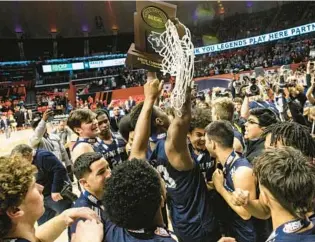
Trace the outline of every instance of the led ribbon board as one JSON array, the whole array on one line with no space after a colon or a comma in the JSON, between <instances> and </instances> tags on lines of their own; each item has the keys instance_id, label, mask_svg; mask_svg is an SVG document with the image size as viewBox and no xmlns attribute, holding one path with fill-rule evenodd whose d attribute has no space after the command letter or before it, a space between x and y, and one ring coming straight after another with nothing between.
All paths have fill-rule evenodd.
<instances>
[{"instance_id":1,"label":"led ribbon board","mask_svg":"<svg viewBox=\"0 0 315 242\"><path fill-rule=\"evenodd\" d=\"M72 63L61 64L49 65L44 65L42 66L44 74L45 73L55 72L68 71L77 70L88 69L106 67L118 66L125 65L125 58L120 58L118 59L105 60L95 61L84 62Z\"/></svg>"},{"instance_id":2,"label":"led ribbon board","mask_svg":"<svg viewBox=\"0 0 315 242\"><path fill-rule=\"evenodd\" d=\"M67 71L74 70L80 70L84 69L84 65L83 62L79 62L77 63L70 63L62 64L48 65L44 65L42 66L43 70L44 73L55 72Z\"/></svg>"},{"instance_id":3,"label":"led ribbon board","mask_svg":"<svg viewBox=\"0 0 315 242\"><path fill-rule=\"evenodd\" d=\"M283 30L252 37L233 41L201 47L194 50L195 55L205 54L208 53L221 51L248 46L264 43L273 41L292 37L305 34L310 33L315 31L315 23L310 23L305 25L304 25Z\"/></svg>"}]
</instances>

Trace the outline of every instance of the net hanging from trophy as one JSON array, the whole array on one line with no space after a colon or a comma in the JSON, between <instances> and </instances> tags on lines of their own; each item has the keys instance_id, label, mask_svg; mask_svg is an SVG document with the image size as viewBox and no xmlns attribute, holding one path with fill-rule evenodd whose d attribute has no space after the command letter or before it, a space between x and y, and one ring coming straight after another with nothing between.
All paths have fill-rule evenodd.
<instances>
[{"instance_id":1,"label":"net hanging from trophy","mask_svg":"<svg viewBox=\"0 0 315 242\"><path fill-rule=\"evenodd\" d=\"M192 87L192 82L194 71L194 47L191 38L190 30L179 21L177 19L173 22L172 20L168 20L165 25L166 29L162 34L153 32L151 38L149 36L148 40L151 44L154 50L163 58L161 66L161 71L164 75L167 73L176 78L175 85L171 95L171 105L174 109L178 116L182 116L182 108L186 100L186 92L188 87Z\"/></svg>"}]
</instances>

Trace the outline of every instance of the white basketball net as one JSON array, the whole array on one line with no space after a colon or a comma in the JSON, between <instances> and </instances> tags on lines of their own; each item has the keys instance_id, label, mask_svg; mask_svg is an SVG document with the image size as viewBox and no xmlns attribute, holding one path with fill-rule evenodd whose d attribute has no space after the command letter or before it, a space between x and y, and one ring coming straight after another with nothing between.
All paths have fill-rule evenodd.
<instances>
[{"instance_id":1,"label":"white basketball net","mask_svg":"<svg viewBox=\"0 0 315 242\"><path fill-rule=\"evenodd\" d=\"M158 54L163 57L161 70L164 75L168 73L176 78L175 86L172 92L171 97L171 105L175 110L178 116L182 116L182 107L186 100L186 93L187 87L191 86L193 77L194 69L194 47L191 41L191 35L189 29L179 22L179 24L183 27L185 31L184 36L180 39L177 29L173 22L169 19L166 24L166 31L160 34L159 38L160 44L158 49L153 47Z\"/></svg>"}]
</instances>

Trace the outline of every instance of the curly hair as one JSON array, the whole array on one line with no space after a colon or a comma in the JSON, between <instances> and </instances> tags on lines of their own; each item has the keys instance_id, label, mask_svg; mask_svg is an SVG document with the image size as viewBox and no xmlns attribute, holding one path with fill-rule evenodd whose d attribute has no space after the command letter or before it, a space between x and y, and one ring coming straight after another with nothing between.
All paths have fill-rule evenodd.
<instances>
[{"instance_id":1,"label":"curly hair","mask_svg":"<svg viewBox=\"0 0 315 242\"><path fill-rule=\"evenodd\" d=\"M111 176L106 183L106 188L103 200L106 212L110 220L119 226L128 229L150 229L154 226L153 221L161 202L161 180L156 170L145 161L137 159L133 159L116 166L113 170Z\"/></svg>"},{"instance_id":2,"label":"curly hair","mask_svg":"<svg viewBox=\"0 0 315 242\"><path fill-rule=\"evenodd\" d=\"M305 218L307 212L312 211L313 205L313 201L315 194L315 166L308 161L302 152L291 147L275 148L265 150L255 161L254 172L258 179L260 184L266 188L281 205L284 208L294 216L301 218Z\"/></svg>"},{"instance_id":3,"label":"curly hair","mask_svg":"<svg viewBox=\"0 0 315 242\"><path fill-rule=\"evenodd\" d=\"M204 129L211 123L212 119L211 114L212 116L211 111L210 109L205 109L197 108L193 111L192 115L189 132L191 132L195 129L197 128Z\"/></svg>"},{"instance_id":4,"label":"curly hair","mask_svg":"<svg viewBox=\"0 0 315 242\"><path fill-rule=\"evenodd\" d=\"M269 134L271 134L271 141L270 145L273 146L277 144L280 140L282 144L286 146L290 146L295 148L299 150L306 156L311 158L315 158L315 143L310 133L310 129L308 127L295 122L280 122L266 127L262 136L265 137Z\"/></svg>"},{"instance_id":5,"label":"curly hair","mask_svg":"<svg viewBox=\"0 0 315 242\"><path fill-rule=\"evenodd\" d=\"M0 157L0 238L2 238L8 234L12 227L12 222L5 212L10 208L19 206L22 202L25 197L32 182L34 178L34 175L37 171L36 167L32 165L30 161L17 156L9 158L4 157Z\"/></svg>"}]
</instances>

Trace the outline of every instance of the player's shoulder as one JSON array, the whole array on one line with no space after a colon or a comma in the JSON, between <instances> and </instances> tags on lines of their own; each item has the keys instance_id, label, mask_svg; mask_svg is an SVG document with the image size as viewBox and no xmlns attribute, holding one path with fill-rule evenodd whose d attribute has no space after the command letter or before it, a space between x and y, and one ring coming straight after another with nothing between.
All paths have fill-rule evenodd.
<instances>
[{"instance_id":1,"label":"player's shoulder","mask_svg":"<svg viewBox=\"0 0 315 242\"><path fill-rule=\"evenodd\" d=\"M80 142L82 143L78 143L73 149L72 152L72 156L73 160L76 160L76 158L85 153L90 152L94 152L93 146L91 144L84 142Z\"/></svg>"}]
</instances>

